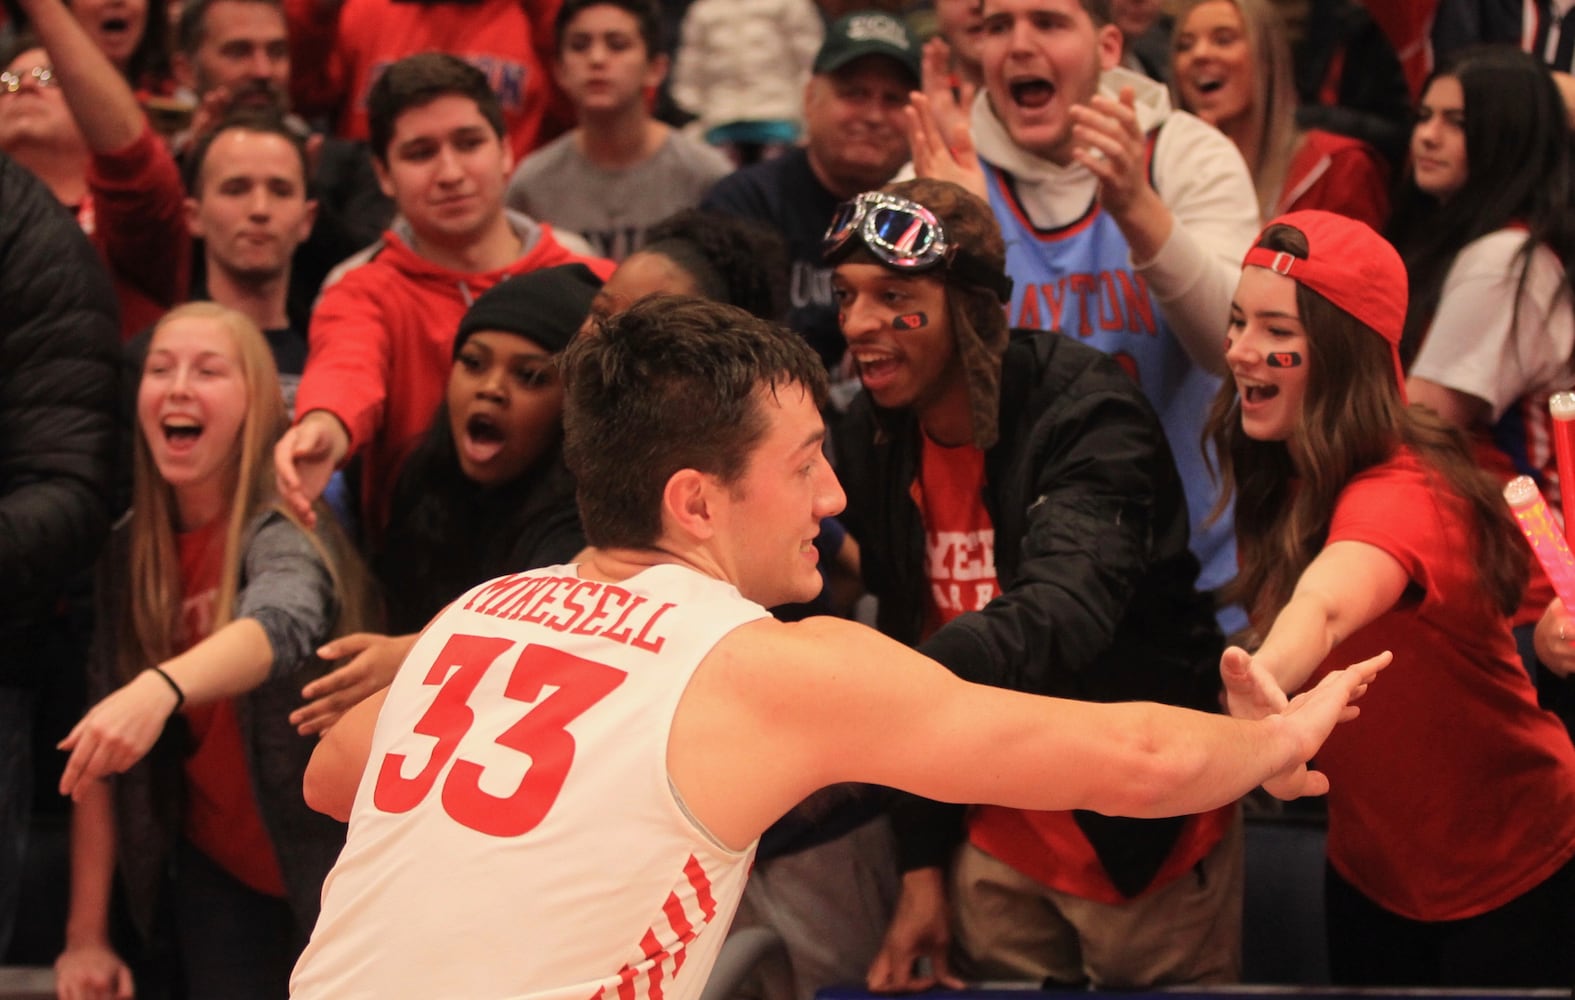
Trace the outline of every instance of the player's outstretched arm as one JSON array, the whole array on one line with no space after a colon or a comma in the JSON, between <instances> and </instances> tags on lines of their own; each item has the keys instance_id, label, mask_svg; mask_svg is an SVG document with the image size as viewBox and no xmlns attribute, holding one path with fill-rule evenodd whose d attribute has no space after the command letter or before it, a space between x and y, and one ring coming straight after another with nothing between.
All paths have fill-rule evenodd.
<instances>
[{"instance_id":1,"label":"player's outstretched arm","mask_svg":"<svg viewBox=\"0 0 1575 1000\"><path fill-rule=\"evenodd\" d=\"M932 661L868 628L840 620L815 619L792 626L763 621L737 630L691 684L685 701L698 712L676 719L669 760L674 780L697 816L728 843L742 843L815 788L844 780L885 784L941 801L987 803L1042 810L1089 809L1110 815L1153 817L1200 812L1234 800L1273 776L1296 775L1341 718L1355 716L1348 706L1387 662L1387 655L1354 666L1270 717L1250 721L1148 703L1097 704L1034 696L966 683ZM770 754L742 752L770 745Z\"/></svg>"}]
</instances>

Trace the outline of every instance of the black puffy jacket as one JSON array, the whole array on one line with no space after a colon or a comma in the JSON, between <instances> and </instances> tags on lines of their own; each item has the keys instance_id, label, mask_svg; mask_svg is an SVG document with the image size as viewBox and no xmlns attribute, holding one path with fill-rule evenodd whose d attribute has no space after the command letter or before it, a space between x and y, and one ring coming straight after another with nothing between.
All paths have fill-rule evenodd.
<instances>
[{"instance_id":1,"label":"black puffy jacket","mask_svg":"<svg viewBox=\"0 0 1575 1000\"><path fill-rule=\"evenodd\" d=\"M1195 590L1198 564L1188 548L1188 513L1178 473L1157 417L1136 383L1109 357L1058 333L1016 330L1003 358L998 441L986 454L984 500L995 530L995 565L1002 594L980 611L959 616L921 643L925 591L924 528L909 489L917 474L922 432L912 414L879 410L862 394L837 432L834 453L848 499L843 521L858 543L865 584L878 599L878 628L976 683L1055 697L1101 702L1147 700L1217 711L1221 638L1210 599ZM1076 816L1115 885L1130 897L1148 885L1180 830L1180 820L1127 820L1080 812ZM913 811L909 803L896 814L906 868L941 862L958 834L955 819L931 810Z\"/></svg>"},{"instance_id":2,"label":"black puffy jacket","mask_svg":"<svg viewBox=\"0 0 1575 1000\"><path fill-rule=\"evenodd\" d=\"M118 328L114 290L102 263L72 217L31 173L0 153L0 650L0 685L30 685L35 677L34 636L51 615L68 581L92 564L106 539L109 523L109 495L117 434Z\"/></svg>"}]
</instances>

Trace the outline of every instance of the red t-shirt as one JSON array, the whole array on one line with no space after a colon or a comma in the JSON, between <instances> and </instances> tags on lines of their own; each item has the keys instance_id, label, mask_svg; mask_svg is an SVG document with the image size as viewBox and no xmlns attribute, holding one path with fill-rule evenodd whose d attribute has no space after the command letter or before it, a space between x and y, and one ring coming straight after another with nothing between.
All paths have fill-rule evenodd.
<instances>
[{"instance_id":1,"label":"red t-shirt","mask_svg":"<svg viewBox=\"0 0 1575 1000\"><path fill-rule=\"evenodd\" d=\"M1001 592L994 564L994 528L982 496L985 484L984 451L973 445L947 448L924 437L919 477L912 486L912 495L921 512L926 542L925 566L929 584L926 599L926 636L963 613L980 610ZM1017 870L1054 889L1101 902L1118 904L1127 900L1109 880L1093 848L1069 812L1026 811L993 806L975 806L969 820L970 842ZM1234 806L1195 818L1184 829L1180 839L1150 886L1156 889L1190 869L1220 842Z\"/></svg>"},{"instance_id":2,"label":"red t-shirt","mask_svg":"<svg viewBox=\"0 0 1575 1000\"><path fill-rule=\"evenodd\" d=\"M257 807L233 699L226 699L206 705L182 709L193 735L195 750L184 762L187 800L183 825L184 833L194 846L236 879L259 893L282 898L286 892L277 858ZM222 560L225 520L220 517L205 527L179 535L183 591L181 649L187 648L211 633Z\"/></svg>"},{"instance_id":3,"label":"red t-shirt","mask_svg":"<svg viewBox=\"0 0 1575 1000\"><path fill-rule=\"evenodd\" d=\"M940 627L965 612L979 610L1001 593L994 563L994 527L983 500L984 476L984 452L973 444L946 448L923 436L919 476L909 489L921 515L925 536L925 567L928 584L925 599L925 623L923 634L926 638Z\"/></svg>"},{"instance_id":4,"label":"red t-shirt","mask_svg":"<svg viewBox=\"0 0 1575 1000\"><path fill-rule=\"evenodd\" d=\"M1403 565L1416 592L1336 647L1307 683L1313 686L1329 671L1389 649L1395 660L1363 698L1359 720L1337 727L1316 758L1330 779L1328 852L1335 870L1373 901L1406 918L1428 921L1463 919L1495 909L1541 883L1575 855L1575 749L1556 717L1538 708L1534 690L1518 658L1507 619L1493 608L1481 586L1466 505L1407 451L1351 480L1337 501L1328 541L1359 541L1380 548Z\"/></svg>"}]
</instances>

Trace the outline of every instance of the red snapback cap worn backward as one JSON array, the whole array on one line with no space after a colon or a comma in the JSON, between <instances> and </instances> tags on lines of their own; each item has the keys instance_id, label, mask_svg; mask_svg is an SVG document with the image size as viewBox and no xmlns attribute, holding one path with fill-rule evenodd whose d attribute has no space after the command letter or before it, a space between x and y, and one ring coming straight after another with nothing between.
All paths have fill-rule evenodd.
<instances>
[{"instance_id":1,"label":"red snapback cap worn backward","mask_svg":"<svg viewBox=\"0 0 1575 1000\"><path fill-rule=\"evenodd\" d=\"M1243 266L1261 266L1292 279L1319 294L1378 333L1389 343L1396 378L1404 398L1404 377L1398 352L1408 303L1408 285L1405 267L1396 249L1363 222L1331 212L1308 209L1279 216L1265 226L1286 225L1302 233L1308 245L1307 259L1259 246L1252 247L1244 257Z\"/></svg>"}]
</instances>

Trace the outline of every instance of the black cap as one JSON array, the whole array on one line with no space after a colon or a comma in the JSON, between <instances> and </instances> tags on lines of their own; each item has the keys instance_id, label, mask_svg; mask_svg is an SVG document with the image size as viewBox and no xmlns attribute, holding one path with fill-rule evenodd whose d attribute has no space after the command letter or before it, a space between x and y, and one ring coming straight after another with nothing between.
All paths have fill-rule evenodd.
<instances>
[{"instance_id":1,"label":"black cap","mask_svg":"<svg viewBox=\"0 0 1575 1000\"><path fill-rule=\"evenodd\" d=\"M475 300L462 319L454 341L453 353L456 358L462 346L471 334L483 331L500 331L520 335L534 342L552 354L564 349L583 324L602 282L586 265L576 263L540 269L513 276L499 283Z\"/></svg>"},{"instance_id":2,"label":"black cap","mask_svg":"<svg viewBox=\"0 0 1575 1000\"><path fill-rule=\"evenodd\" d=\"M920 47L902 19L882 11L864 10L848 14L831 24L813 63L813 71L817 74L831 73L866 55L881 55L897 61L917 85L921 80Z\"/></svg>"}]
</instances>

